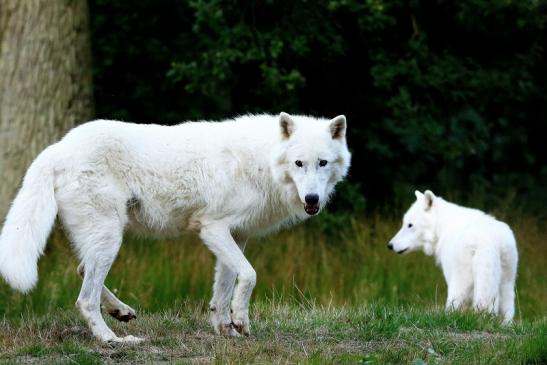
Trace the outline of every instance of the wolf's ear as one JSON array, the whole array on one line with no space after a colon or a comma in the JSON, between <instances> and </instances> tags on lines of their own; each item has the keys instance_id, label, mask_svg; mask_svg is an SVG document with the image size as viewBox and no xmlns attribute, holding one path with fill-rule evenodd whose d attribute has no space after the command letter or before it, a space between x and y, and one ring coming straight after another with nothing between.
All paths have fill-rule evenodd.
<instances>
[{"instance_id":1,"label":"wolf's ear","mask_svg":"<svg viewBox=\"0 0 547 365\"><path fill-rule=\"evenodd\" d=\"M425 200L425 210L428 211L433 205L434 201L436 197L432 191L428 190L426 190L424 194Z\"/></svg>"},{"instance_id":2,"label":"wolf's ear","mask_svg":"<svg viewBox=\"0 0 547 365\"><path fill-rule=\"evenodd\" d=\"M415 190L415 193L414 191L417 200L419 200L423 197L423 193L419 192L421 191Z\"/></svg>"},{"instance_id":3,"label":"wolf's ear","mask_svg":"<svg viewBox=\"0 0 547 365\"><path fill-rule=\"evenodd\" d=\"M340 140L344 138L346 134L346 128L347 130L346 121L346 117L343 115L339 115L331 120L329 124L329 130L331 135L333 139L337 139Z\"/></svg>"},{"instance_id":4,"label":"wolf's ear","mask_svg":"<svg viewBox=\"0 0 547 365\"><path fill-rule=\"evenodd\" d=\"M284 112L281 112L279 118L280 127L283 140L284 139L289 139L292 134L293 133L295 128L295 124L290 115Z\"/></svg>"}]
</instances>

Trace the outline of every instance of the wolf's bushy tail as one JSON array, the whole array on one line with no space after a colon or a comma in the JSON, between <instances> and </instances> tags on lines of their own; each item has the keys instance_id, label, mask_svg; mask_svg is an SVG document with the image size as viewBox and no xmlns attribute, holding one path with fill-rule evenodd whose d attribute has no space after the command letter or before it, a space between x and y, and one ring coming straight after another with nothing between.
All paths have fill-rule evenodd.
<instances>
[{"instance_id":1,"label":"wolf's bushy tail","mask_svg":"<svg viewBox=\"0 0 547 365\"><path fill-rule=\"evenodd\" d=\"M52 148L50 147L40 154L30 166L24 178L22 186L15 199L7 215L0 237L0 274L12 288L22 292L27 292L33 288L38 279L37 260L44 250L48 236L54 223L57 213L57 204L54 192L54 169L52 157Z\"/></svg>"}]
</instances>

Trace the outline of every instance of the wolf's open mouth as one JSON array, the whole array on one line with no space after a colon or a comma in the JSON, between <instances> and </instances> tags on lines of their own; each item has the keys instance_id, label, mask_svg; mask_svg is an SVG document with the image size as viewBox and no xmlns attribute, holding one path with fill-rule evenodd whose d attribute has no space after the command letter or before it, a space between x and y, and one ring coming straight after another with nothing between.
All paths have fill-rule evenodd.
<instances>
[{"instance_id":1,"label":"wolf's open mouth","mask_svg":"<svg viewBox=\"0 0 547 365\"><path fill-rule=\"evenodd\" d=\"M406 252L408 249L409 248L406 248L404 249L396 252L399 254L402 254Z\"/></svg>"},{"instance_id":2,"label":"wolf's open mouth","mask_svg":"<svg viewBox=\"0 0 547 365\"><path fill-rule=\"evenodd\" d=\"M312 205L306 204L304 207L305 210L308 215L314 215L318 213L321 205L317 204Z\"/></svg>"}]
</instances>

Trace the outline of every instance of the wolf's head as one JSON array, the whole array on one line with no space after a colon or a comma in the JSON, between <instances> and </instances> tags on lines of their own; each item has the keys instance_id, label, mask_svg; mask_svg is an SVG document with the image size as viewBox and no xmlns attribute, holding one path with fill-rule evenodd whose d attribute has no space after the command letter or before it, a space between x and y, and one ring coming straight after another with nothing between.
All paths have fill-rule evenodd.
<instances>
[{"instance_id":1,"label":"wolf's head","mask_svg":"<svg viewBox=\"0 0 547 365\"><path fill-rule=\"evenodd\" d=\"M434 214L436 202L436 197L431 191L427 190L424 194L415 190L416 200L403 217L403 223L401 228L397 234L392 238L388 245L388 248L400 254L422 249L428 256L434 253L436 219Z\"/></svg>"},{"instance_id":2,"label":"wolf's head","mask_svg":"<svg viewBox=\"0 0 547 365\"><path fill-rule=\"evenodd\" d=\"M350 163L350 155L346 142L346 117L341 115L331 120L300 116L291 116L286 113L281 113L279 117L279 131L281 138L281 142L273 154L272 163L272 170L276 179L284 184L292 196L297 197L307 215L316 215L326 203L335 186L347 173Z\"/></svg>"}]
</instances>

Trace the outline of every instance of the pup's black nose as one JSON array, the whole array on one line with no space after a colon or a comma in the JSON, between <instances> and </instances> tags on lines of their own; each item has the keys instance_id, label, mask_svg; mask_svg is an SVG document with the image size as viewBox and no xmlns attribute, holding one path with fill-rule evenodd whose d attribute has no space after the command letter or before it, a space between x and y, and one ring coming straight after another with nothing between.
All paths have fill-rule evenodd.
<instances>
[{"instance_id":1,"label":"pup's black nose","mask_svg":"<svg viewBox=\"0 0 547 365\"><path fill-rule=\"evenodd\" d=\"M388 249L393 250L393 245L394 244L390 243L387 245Z\"/></svg>"},{"instance_id":2,"label":"pup's black nose","mask_svg":"<svg viewBox=\"0 0 547 365\"><path fill-rule=\"evenodd\" d=\"M305 197L305 201L307 204L314 205L318 203L319 201L319 195L317 194L307 194Z\"/></svg>"}]
</instances>

